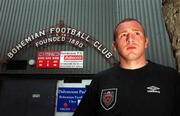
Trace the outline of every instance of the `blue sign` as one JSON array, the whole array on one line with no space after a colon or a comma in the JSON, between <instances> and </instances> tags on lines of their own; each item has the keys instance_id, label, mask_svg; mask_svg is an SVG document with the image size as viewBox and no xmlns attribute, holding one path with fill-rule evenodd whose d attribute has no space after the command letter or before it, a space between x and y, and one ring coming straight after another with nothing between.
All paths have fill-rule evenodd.
<instances>
[{"instance_id":1,"label":"blue sign","mask_svg":"<svg viewBox=\"0 0 180 116\"><path fill-rule=\"evenodd\" d=\"M75 88L63 87L65 88L59 87L58 90L57 108L57 112L74 112L76 108L80 102L82 98L86 91L86 88Z\"/></svg>"}]
</instances>

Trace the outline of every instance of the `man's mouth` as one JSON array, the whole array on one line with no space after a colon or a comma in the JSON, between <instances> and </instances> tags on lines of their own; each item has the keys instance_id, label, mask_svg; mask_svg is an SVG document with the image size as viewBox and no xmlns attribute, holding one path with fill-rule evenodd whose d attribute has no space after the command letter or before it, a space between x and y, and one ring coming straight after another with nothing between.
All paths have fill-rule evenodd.
<instances>
[{"instance_id":1,"label":"man's mouth","mask_svg":"<svg viewBox=\"0 0 180 116\"><path fill-rule=\"evenodd\" d=\"M132 46L128 47L127 46L127 50L136 49L136 47Z\"/></svg>"}]
</instances>

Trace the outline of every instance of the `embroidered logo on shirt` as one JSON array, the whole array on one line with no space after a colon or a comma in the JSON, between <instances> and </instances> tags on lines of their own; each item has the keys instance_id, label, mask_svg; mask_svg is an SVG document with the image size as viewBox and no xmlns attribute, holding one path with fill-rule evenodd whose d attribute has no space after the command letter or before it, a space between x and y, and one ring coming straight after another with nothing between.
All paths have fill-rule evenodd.
<instances>
[{"instance_id":1,"label":"embroidered logo on shirt","mask_svg":"<svg viewBox=\"0 0 180 116\"><path fill-rule=\"evenodd\" d=\"M105 110L109 110L114 107L115 103L116 105L117 93L117 88L111 88L107 89L102 89L100 98L100 102L102 106Z\"/></svg>"},{"instance_id":2,"label":"embroidered logo on shirt","mask_svg":"<svg viewBox=\"0 0 180 116\"><path fill-rule=\"evenodd\" d=\"M150 93L160 93L160 88L155 86L149 86L151 87L147 87L147 92Z\"/></svg>"}]
</instances>

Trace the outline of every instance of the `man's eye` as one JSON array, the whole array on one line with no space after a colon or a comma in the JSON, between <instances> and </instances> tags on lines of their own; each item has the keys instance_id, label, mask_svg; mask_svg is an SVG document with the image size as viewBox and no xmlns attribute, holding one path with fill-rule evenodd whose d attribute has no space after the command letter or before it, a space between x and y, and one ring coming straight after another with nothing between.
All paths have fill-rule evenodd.
<instances>
[{"instance_id":1,"label":"man's eye","mask_svg":"<svg viewBox=\"0 0 180 116\"><path fill-rule=\"evenodd\" d=\"M135 32L136 35L140 35L140 32Z\"/></svg>"},{"instance_id":2,"label":"man's eye","mask_svg":"<svg viewBox=\"0 0 180 116\"><path fill-rule=\"evenodd\" d=\"M120 37L126 37L128 35L125 33L120 35L122 36Z\"/></svg>"}]
</instances>

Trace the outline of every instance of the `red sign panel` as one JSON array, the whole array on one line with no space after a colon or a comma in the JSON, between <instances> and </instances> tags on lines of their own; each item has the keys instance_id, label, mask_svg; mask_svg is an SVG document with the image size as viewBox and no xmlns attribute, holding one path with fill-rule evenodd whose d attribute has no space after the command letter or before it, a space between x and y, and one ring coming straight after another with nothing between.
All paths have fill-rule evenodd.
<instances>
[{"instance_id":1,"label":"red sign panel","mask_svg":"<svg viewBox=\"0 0 180 116\"><path fill-rule=\"evenodd\" d=\"M59 67L60 61L60 52L54 51L56 52L51 51L53 52L38 52L36 66L38 68L59 68L60 66Z\"/></svg>"}]
</instances>

